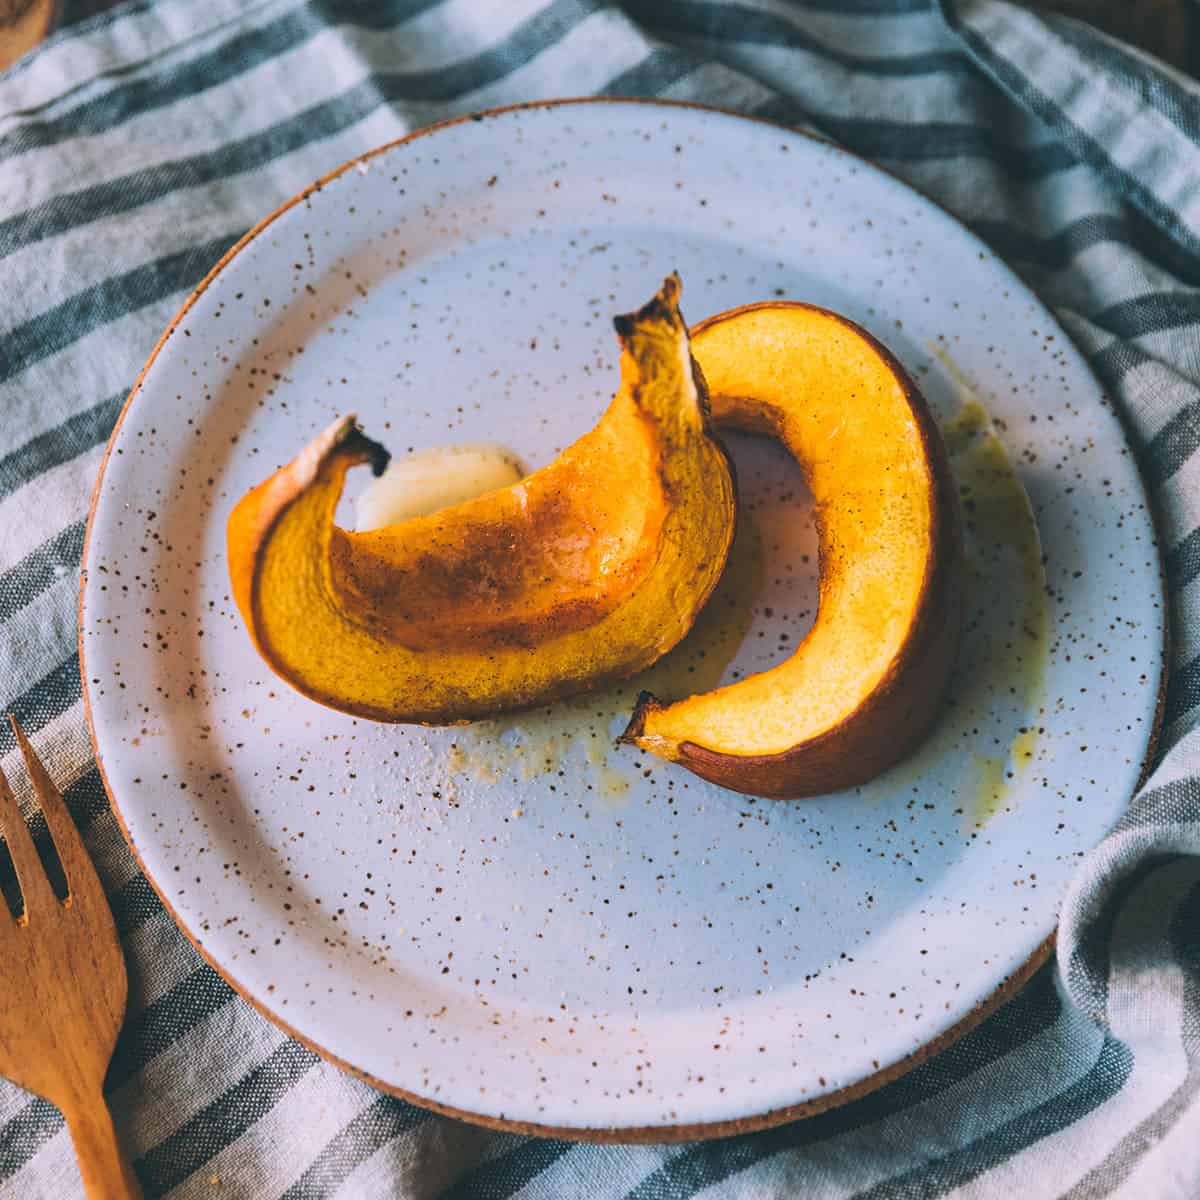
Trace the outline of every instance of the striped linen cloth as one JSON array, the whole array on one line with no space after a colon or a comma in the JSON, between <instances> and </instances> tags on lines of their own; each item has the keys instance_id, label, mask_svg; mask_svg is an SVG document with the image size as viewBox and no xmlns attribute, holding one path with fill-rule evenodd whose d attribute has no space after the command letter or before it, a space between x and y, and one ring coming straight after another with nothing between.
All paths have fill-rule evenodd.
<instances>
[{"instance_id":1,"label":"striped linen cloth","mask_svg":"<svg viewBox=\"0 0 1200 1200\"><path fill-rule=\"evenodd\" d=\"M112 899L131 969L131 1010L108 1081L111 1103L148 1197L635 1197L639 1200L734 1197L1127 1197L1163 1200L1200 1197L1200 417L1200 86L1068 20L1043 20L997 0L446 0L130 0L62 31L0 78L0 708L15 710L60 777ZM441 117L514 101L589 93L661 96L710 102L814 128L897 172L950 208L1021 272L1076 338L1120 409L1154 500L1170 589L1173 648L1163 741L1153 776L1117 829L1084 863L1064 906L1058 962L954 1047L888 1087L839 1110L766 1133L675 1147L593 1147L493 1133L429 1114L345 1077L254 1013L199 958L166 915L124 845L88 749L75 656L77 574L86 508L105 440L140 365L188 291L253 222L335 164ZM56 1109L0 1084L0 1197L56 1200L81 1194L67 1134ZM8 729L0 729L0 764L16 768Z\"/></svg>"}]
</instances>

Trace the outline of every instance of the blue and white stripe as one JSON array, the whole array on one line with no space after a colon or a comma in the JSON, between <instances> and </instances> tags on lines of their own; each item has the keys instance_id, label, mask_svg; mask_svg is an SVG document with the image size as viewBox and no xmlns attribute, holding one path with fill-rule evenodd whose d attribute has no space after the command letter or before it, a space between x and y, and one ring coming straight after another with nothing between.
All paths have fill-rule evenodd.
<instances>
[{"instance_id":1,"label":"blue and white stripe","mask_svg":"<svg viewBox=\"0 0 1200 1200\"><path fill-rule=\"evenodd\" d=\"M462 0L133 0L60 33L0 79L0 707L14 710L65 778L68 801L99 864L131 964L131 1011L109 1079L109 1095L149 1196L342 1197L853 1197L1195 1197L1200 1187L1200 731L1200 88L1192 81L1066 20L1041 19L999 0L519 0L498 4ZM1025 276L1084 349L1124 419L1155 504L1172 608L1173 645L1162 758L1122 824L1082 866L1064 910L1058 963L954 1047L883 1090L833 1112L762 1134L679 1147L591 1147L491 1133L431 1115L347 1078L257 1016L196 956L141 877L109 810L84 730L75 645L76 576L89 493L109 430L148 350L190 289L247 227L333 165L432 121L494 104L583 93L655 95L714 103L812 128L904 176L960 216ZM68 1139L57 1111L0 1085L0 1196L54 1199L80 1193ZM0 764L11 766L12 736L0 728Z\"/></svg>"}]
</instances>

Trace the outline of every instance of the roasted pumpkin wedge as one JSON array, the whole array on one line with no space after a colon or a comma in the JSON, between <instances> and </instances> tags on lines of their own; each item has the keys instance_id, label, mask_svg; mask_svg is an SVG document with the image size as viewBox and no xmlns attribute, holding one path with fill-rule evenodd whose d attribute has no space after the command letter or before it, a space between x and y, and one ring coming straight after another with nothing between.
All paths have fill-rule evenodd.
<instances>
[{"instance_id":1,"label":"roasted pumpkin wedge","mask_svg":"<svg viewBox=\"0 0 1200 1200\"><path fill-rule=\"evenodd\" d=\"M775 798L792 798L840 790L867 781L903 757L932 726L955 656L961 624L962 550L957 498L940 434L919 391L894 357L873 337L849 320L817 307L783 302L749 306L713 317L693 329L693 350L707 381L717 424L779 438L801 466L813 497L820 552L818 612L813 627L792 655L777 666L741 681L664 706L648 694L641 698L623 739L735 791Z\"/></svg>"},{"instance_id":2,"label":"roasted pumpkin wedge","mask_svg":"<svg viewBox=\"0 0 1200 1200\"><path fill-rule=\"evenodd\" d=\"M234 596L256 648L273 670L298 690L332 708L386 722L454 723L562 697L631 675L659 658L686 634L720 576L732 539L736 498L729 459L711 428L706 391L689 351L688 332L678 310L679 279L672 275L644 309L614 321L621 347L621 386L598 424L547 466L514 485L443 510L364 533L346 531L333 522L348 468L368 461L379 473L389 456L346 416L237 504L227 524L227 551Z\"/></svg>"}]
</instances>

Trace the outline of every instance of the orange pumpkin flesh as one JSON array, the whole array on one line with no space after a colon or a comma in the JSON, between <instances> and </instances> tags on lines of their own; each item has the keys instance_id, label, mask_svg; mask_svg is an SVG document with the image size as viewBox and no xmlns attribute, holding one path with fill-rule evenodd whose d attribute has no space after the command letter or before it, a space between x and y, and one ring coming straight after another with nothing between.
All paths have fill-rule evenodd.
<instances>
[{"instance_id":1,"label":"orange pumpkin flesh","mask_svg":"<svg viewBox=\"0 0 1200 1200\"><path fill-rule=\"evenodd\" d=\"M769 302L720 314L693 329L693 350L709 386L714 417L721 426L771 435L781 440L803 469L813 497L820 548L819 603L815 624L790 658L775 667L741 681L664 706L645 694L622 738L728 788L765 797L792 798L840 790L867 781L903 757L930 728L954 660L960 630L962 555L957 500L940 435L917 388L889 352L859 326L826 310L799 304Z\"/></svg>"},{"instance_id":2,"label":"orange pumpkin flesh","mask_svg":"<svg viewBox=\"0 0 1200 1200\"><path fill-rule=\"evenodd\" d=\"M673 275L642 311L615 321L621 346L621 387L598 424L549 465L514 485L448 508L363 534L341 530L333 519L348 468L368 460L380 471L388 454L345 417L237 504L227 526L227 548L234 596L256 647L272 669L303 693L331 707L378 720L448 724L555 699L631 675L656 660L685 635L721 574L732 538L735 510L732 471L724 450L712 433L703 383L690 356L687 329L678 311L679 280Z\"/></svg>"}]
</instances>

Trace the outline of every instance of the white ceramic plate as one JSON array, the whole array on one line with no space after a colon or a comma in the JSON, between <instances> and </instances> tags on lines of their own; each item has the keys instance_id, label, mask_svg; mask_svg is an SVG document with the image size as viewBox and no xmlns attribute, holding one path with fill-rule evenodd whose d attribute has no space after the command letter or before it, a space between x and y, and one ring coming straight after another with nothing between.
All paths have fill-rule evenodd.
<instances>
[{"instance_id":1,"label":"white ceramic plate","mask_svg":"<svg viewBox=\"0 0 1200 1200\"><path fill-rule=\"evenodd\" d=\"M537 106L450 124L368 156L271 217L202 286L156 351L113 437L89 526L80 642L95 742L110 793L147 874L188 934L241 993L310 1044L394 1091L480 1119L551 1127L580 1136L673 1138L752 1127L824 1107L882 1081L967 1026L1042 960L1071 871L1126 807L1152 737L1164 644L1159 570L1142 490L1116 419L1077 352L1018 280L948 216L892 178L822 142L716 111L609 101ZM792 804L749 800L611 744L642 684L495 725L443 730L373 725L328 711L294 693L260 664L229 599L223 532L231 505L337 415L351 410L396 452L459 441L502 441L537 467L595 421L616 384L612 315L639 306L676 267L689 319L777 295L828 305L866 325L908 365L942 418L953 419L968 385L992 412L1038 515L1047 579L1027 583L1004 504L976 505L969 629L943 724L918 757L854 793ZM775 660L809 625L815 594L814 538L797 471L770 444L735 445L749 528L713 616L648 682L669 697Z\"/></svg>"}]
</instances>

